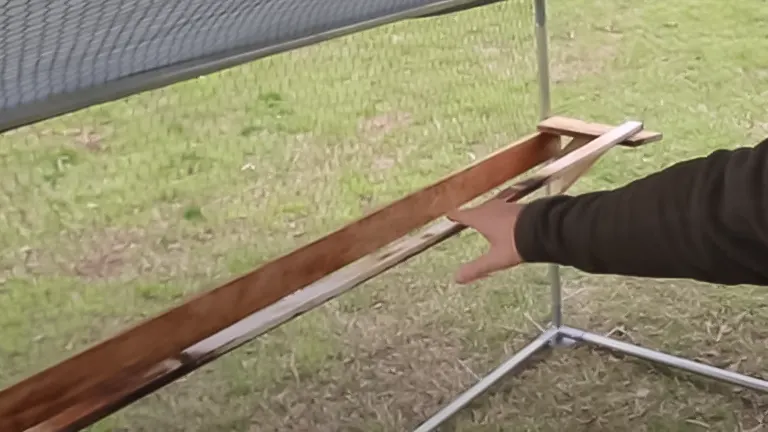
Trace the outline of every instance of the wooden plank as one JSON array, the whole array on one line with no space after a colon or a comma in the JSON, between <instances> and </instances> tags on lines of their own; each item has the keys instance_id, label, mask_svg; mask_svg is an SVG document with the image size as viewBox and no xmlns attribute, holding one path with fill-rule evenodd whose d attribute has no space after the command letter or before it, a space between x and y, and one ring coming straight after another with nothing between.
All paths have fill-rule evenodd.
<instances>
[{"instance_id":1,"label":"wooden plank","mask_svg":"<svg viewBox=\"0 0 768 432\"><path fill-rule=\"evenodd\" d=\"M574 138L593 139L604 134L614 128L613 126L597 123L593 123L571 118L559 116L554 116L541 121L538 126L538 131L567 136ZM661 140L663 137L661 133L644 130L618 144L623 146L634 147Z\"/></svg>"},{"instance_id":2,"label":"wooden plank","mask_svg":"<svg viewBox=\"0 0 768 432\"><path fill-rule=\"evenodd\" d=\"M327 276L234 324L226 329L186 349L177 361L167 361L156 367L134 375L124 382L110 384L112 392L66 410L38 425L32 432L63 431L87 427L122 408L180 378L265 333L342 294L460 232L464 229L451 221L443 220L415 234L402 238Z\"/></svg>"},{"instance_id":3,"label":"wooden plank","mask_svg":"<svg viewBox=\"0 0 768 432\"><path fill-rule=\"evenodd\" d=\"M111 382L109 386L113 391L64 411L36 427L34 431L59 431L87 427L104 417L233 350L245 343L352 289L357 286L462 231L465 227L447 220L443 220L417 233L401 238L374 252L255 313L220 332L186 349L177 359L165 361L131 377L123 382ZM553 172L548 164L532 177L541 177L543 172L550 172L548 180L537 183L538 187L550 181L566 190L604 154L611 146L603 146L573 161L567 166ZM536 189L526 187L528 181L515 183L492 199L521 199ZM585 139L574 139L559 154L560 158L592 142Z\"/></svg>"},{"instance_id":4,"label":"wooden plank","mask_svg":"<svg viewBox=\"0 0 768 432\"><path fill-rule=\"evenodd\" d=\"M593 140L565 154L542 168L534 177L538 177L550 179L555 178L560 175L573 169L583 172L590 167L590 163L601 156L611 148L640 133L643 129L643 123L635 121L628 121L618 126L609 129Z\"/></svg>"},{"instance_id":5,"label":"wooden plank","mask_svg":"<svg viewBox=\"0 0 768 432\"><path fill-rule=\"evenodd\" d=\"M610 129L605 133L593 140L583 145L578 141L573 147L563 149L563 155L543 167L533 175L525 180L506 190L504 199L508 201L516 201L527 195L532 191L549 184L556 184L560 178L565 178L568 184L562 187L561 193L574 183L576 179L589 169L595 161L613 147L641 131L643 127L642 122L628 121L617 127Z\"/></svg>"},{"instance_id":6,"label":"wooden plank","mask_svg":"<svg viewBox=\"0 0 768 432\"><path fill-rule=\"evenodd\" d=\"M584 170L572 168L570 172L560 175L556 180L552 182L552 192L556 194L560 194L565 192L580 178L582 174L592 167L602 155L597 155L588 160L581 162L583 169ZM584 138L574 138L563 148L562 153L563 155L568 154L589 143L591 140Z\"/></svg>"},{"instance_id":7,"label":"wooden plank","mask_svg":"<svg viewBox=\"0 0 768 432\"><path fill-rule=\"evenodd\" d=\"M122 382L167 360L176 358L188 347L221 331L284 297L405 235L415 229L550 158L551 134L535 133L423 189L390 204L318 240L270 262L247 274L191 299L185 303L117 335L0 392L0 430L7 432L24 431L62 413L114 391L109 383Z\"/></svg>"},{"instance_id":8,"label":"wooden plank","mask_svg":"<svg viewBox=\"0 0 768 432\"><path fill-rule=\"evenodd\" d=\"M184 350L181 356L173 360L167 359L161 363L131 376L121 382L111 381L108 386L113 390L108 394L96 394L96 398L69 408L35 427L33 431L59 431L87 427L105 416L166 385L268 331L328 301L462 231L464 227L449 221L442 221L419 233L402 238L325 277L234 324L226 329ZM603 145L591 143L592 150L566 166L559 164L561 169L553 171L548 164L532 177L539 178L549 172L548 180L537 182L534 188L528 187L529 181L520 182L501 192L495 199L503 198L510 200L521 199L548 181L561 186L565 190L593 165L610 147L610 143ZM560 158L592 142L584 139L574 139L559 154Z\"/></svg>"}]
</instances>

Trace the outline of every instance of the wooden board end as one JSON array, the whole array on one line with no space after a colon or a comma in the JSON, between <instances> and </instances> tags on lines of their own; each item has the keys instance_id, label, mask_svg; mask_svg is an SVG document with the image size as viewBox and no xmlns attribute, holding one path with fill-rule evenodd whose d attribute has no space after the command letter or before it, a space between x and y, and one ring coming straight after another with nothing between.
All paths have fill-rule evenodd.
<instances>
[{"instance_id":1,"label":"wooden board end","mask_svg":"<svg viewBox=\"0 0 768 432\"><path fill-rule=\"evenodd\" d=\"M572 118L560 116L553 116L540 122L537 129L542 132L566 136L574 138L580 138L593 139L611 130L614 126L597 123L592 123ZM644 130L618 145L634 147L661 140L663 135L658 132Z\"/></svg>"}]
</instances>

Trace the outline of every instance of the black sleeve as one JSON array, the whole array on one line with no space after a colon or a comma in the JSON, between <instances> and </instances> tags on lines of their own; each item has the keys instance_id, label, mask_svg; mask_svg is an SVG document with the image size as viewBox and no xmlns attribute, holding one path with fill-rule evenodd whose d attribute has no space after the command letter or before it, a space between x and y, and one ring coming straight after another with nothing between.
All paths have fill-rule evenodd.
<instances>
[{"instance_id":1,"label":"black sleeve","mask_svg":"<svg viewBox=\"0 0 768 432\"><path fill-rule=\"evenodd\" d=\"M741 284L768 285L768 139L753 148L743 148L731 151L719 150L708 156L679 163L657 173L614 190L590 193L574 197L564 196L540 199L525 206L520 214L515 231L515 238L519 252L526 262L548 262L571 266L590 273L667 278L685 278L730 285Z\"/></svg>"}]
</instances>

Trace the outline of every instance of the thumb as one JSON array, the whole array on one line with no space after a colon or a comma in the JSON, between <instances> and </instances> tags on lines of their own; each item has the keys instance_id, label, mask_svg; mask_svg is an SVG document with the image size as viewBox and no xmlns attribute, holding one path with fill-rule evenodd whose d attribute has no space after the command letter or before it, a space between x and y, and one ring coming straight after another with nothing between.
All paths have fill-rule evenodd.
<instances>
[{"instance_id":1,"label":"thumb","mask_svg":"<svg viewBox=\"0 0 768 432\"><path fill-rule=\"evenodd\" d=\"M494 254L492 250L491 251L468 263L461 266L456 275L456 282L460 284L466 284L483 278L495 271L502 269L504 265L498 254Z\"/></svg>"}]
</instances>

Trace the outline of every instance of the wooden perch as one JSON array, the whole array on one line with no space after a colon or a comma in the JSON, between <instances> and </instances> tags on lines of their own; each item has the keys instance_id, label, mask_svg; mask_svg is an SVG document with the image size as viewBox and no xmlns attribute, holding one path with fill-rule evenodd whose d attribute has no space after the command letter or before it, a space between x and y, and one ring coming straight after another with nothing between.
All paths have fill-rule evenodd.
<instances>
[{"instance_id":1,"label":"wooden perch","mask_svg":"<svg viewBox=\"0 0 768 432\"><path fill-rule=\"evenodd\" d=\"M536 133L492 155L427 187L390 204L316 241L263 265L250 273L194 298L185 303L109 339L79 354L0 392L0 431L7 432L23 431L85 401L91 401L99 394L107 395L115 390L110 384L180 355L184 349L228 327L322 277L376 250L550 158L552 135Z\"/></svg>"},{"instance_id":2,"label":"wooden perch","mask_svg":"<svg viewBox=\"0 0 768 432\"><path fill-rule=\"evenodd\" d=\"M561 156L543 167L532 176L508 188L500 193L499 197L511 202L519 200L526 196L535 190L549 184L553 184L559 187L558 193L562 193L582 175L604 154L613 147L642 131L643 125L639 122L630 121L610 130L604 134L585 144L580 140L572 143L561 152Z\"/></svg>"},{"instance_id":3,"label":"wooden perch","mask_svg":"<svg viewBox=\"0 0 768 432\"><path fill-rule=\"evenodd\" d=\"M554 116L540 122L538 126L538 131L575 138L580 138L590 140L605 133L613 127L611 126L598 123L591 123L576 119L558 116ZM663 136L661 133L644 130L618 144L629 147L635 147L661 140Z\"/></svg>"},{"instance_id":4,"label":"wooden perch","mask_svg":"<svg viewBox=\"0 0 768 432\"><path fill-rule=\"evenodd\" d=\"M392 203L316 241L263 265L255 270L123 332L0 392L0 432L73 430L87 425L178 378L244 342L349 289L460 231L463 227L446 221L418 236L391 243L457 207L552 158L559 135L549 131L535 133L429 186ZM497 198L511 200L518 199L564 175L571 184L598 158L614 145L641 135L642 124L629 122L618 128L600 125L581 130L582 135L595 134L591 142L580 142L559 158L541 168L534 176L503 191Z\"/></svg>"}]
</instances>

